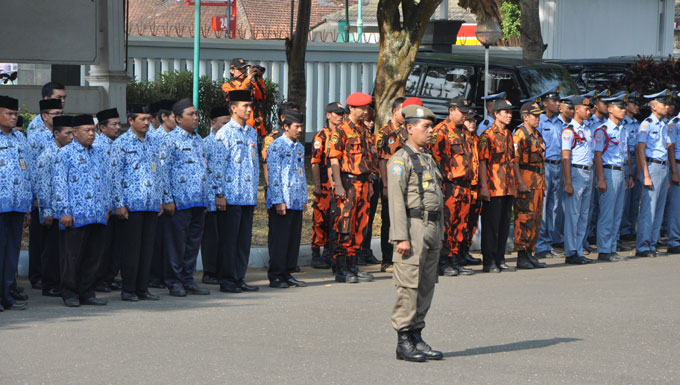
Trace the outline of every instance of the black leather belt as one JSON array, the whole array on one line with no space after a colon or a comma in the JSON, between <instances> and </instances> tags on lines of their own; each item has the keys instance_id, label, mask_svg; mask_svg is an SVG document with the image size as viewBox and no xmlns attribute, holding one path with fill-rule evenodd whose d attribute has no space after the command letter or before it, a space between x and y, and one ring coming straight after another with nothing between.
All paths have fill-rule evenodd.
<instances>
[{"instance_id":1,"label":"black leather belt","mask_svg":"<svg viewBox=\"0 0 680 385\"><path fill-rule=\"evenodd\" d=\"M547 163L551 164L556 165L561 163L561 160L554 160L556 161L549 160L545 160L545 163Z\"/></svg>"},{"instance_id":2,"label":"black leather belt","mask_svg":"<svg viewBox=\"0 0 680 385\"><path fill-rule=\"evenodd\" d=\"M572 164L571 166L575 168L581 169L589 171L592 169L592 166L586 166L582 165Z\"/></svg>"},{"instance_id":3,"label":"black leather belt","mask_svg":"<svg viewBox=\"0 0 680 385\"><path fill-rule=\"evenodd\" d=\"M349 173L342 173L342 176L351 180L355 180L363 182L369 182L370 180L371 175L369 174L363 174L357 175Z\"/></svg>"},{"instance_id":4,"label":"black leather belt","mask_svg":"<svg viewBox=\"0 0 680 385\"><path fill-rule=\"evenodd\" d=\"M539 166L535 166L523 164L520 164L519 167L520 169L525 170L526 170L537 173L541 175L545 174L545 170L544 167Z\"/></svg>"},{"instance_id":5,"label":"black leather belt","mask_svg":"<svg viewBox=\"0 0 680 385\"><path fill-rule=\"evenodd\" d=\"M668 164L667 163L667 161L662 161L647 157L646 159L648 163L649 162L664 165Z\"/></svg>"},{"instance_id":6,"label":"black leather belt","mask_svg":"<svg viewBox=\"0 0 680 385\"><path fill-rule=\"evenodd\" d=\"M618 171L622 171L625 169L621 166L607 165L603 165L603 169L604 168L610 169Z\"/></svg>"},{"instance_id":7,"label":"black leather belt","mask_svg":"<svg viewBox=\"0 0 680 385\"><path fill-rule=\"evenodd\" d=\"M440 211L429 211L418 209L409 209L407 213L409 218L414 218L426 220L431 221L437 221L440 219L441 213Z\"/></svg>"},{"instance_id":8,"label":"black leather belt","mask_svg":"<svg viewBox=\"0 0 680 385\"><path fill-rule=\"evenodd\" d=\"M469 188L471 184L471 180L455 179L453 180L446 180L445 183L450 183L455 184L462 187L467 187Z\"/></svg>"}]
</instances>

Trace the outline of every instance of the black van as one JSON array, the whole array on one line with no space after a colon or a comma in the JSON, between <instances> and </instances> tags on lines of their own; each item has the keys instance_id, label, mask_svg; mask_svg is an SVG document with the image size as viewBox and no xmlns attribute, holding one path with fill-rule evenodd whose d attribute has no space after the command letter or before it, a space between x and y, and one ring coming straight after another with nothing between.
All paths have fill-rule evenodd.
<instances>
[{"instance_id":1,"label":"black van","mask_svg":"<svg viewBox=\"0 0 680 385\"><path fill-rule=\"evenodd\" d=\"M635 57L618 57L616 58L592 59L556 59L546 61L561 65L566 69L575 82L581 93L585 93L593 90L600 91L605 89L614 90L618 90L620 82L623 77L627 67L635 64Z\"/></svg>"},{"instance_id":2,"label":"black van","mask_svg":"<svg viewBox=\"0 0 680 385\"><path fill-rule=\"evenodd\" d=\"M449 102L452 98L462 95L475 104L476 111L482 116L484 107L481 98L484 94L484 56L477 54L456 54L429 52L418 52L412 70L407 80L405 91L406 96L416 96L422 99L425 105L433 110L439 119L444 119L448 113ZM561 87L561 94L566 96L581 93L566 69L558 64L510 58L492 57L489 63L489 95L505 91L507 99L519 110L522 99L543 93L557 86ZM514 114L515 121L519 121L519 114Z\"/></svg>"}]
</instances>

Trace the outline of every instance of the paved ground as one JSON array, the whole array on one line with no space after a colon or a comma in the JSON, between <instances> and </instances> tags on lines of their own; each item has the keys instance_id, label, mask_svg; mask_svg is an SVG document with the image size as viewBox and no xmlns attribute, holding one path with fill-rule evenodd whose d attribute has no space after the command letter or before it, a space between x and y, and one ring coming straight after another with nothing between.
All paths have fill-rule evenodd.
<instances>
[{"instance_id":1,"label":"paved ground","mask_svg":"<svg viewBox=\"0 0 680 385\"><path fill-rule=\"evenodd\" d=\"M117 293L109 295L110 303L104 308L83 307L71 310L29 288L31 310L0 313L0 384L30 383L85 384L200 384L211 383L236 384L368 384L432 383L450 384L680 384L678 353L680 342L680 255L653 259L584 266L565 266L558 260L549 260L549 269L440 279L424 336L434 347L445 351L445 361L419 364L396 361L394 355L396 337L388 322L395 294L389 275L382 273L374 283L335 284L326 273L310 270L298 275L312 284L307 288L276 290L263 287L258 294L237 294L214 293L205 297L170 298L163 290L161 302L121 303ZM264 270L249 270L249 280L264 285Z\"/></svg>"}]
</instances>

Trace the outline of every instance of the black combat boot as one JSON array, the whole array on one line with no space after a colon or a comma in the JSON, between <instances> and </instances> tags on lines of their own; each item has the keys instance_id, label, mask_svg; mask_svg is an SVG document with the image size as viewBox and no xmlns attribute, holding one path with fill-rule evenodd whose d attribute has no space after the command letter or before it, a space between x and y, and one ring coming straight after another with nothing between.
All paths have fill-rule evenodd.
<instances>
[{"instance_id":1,"label":"black combat boot","mask_svg":"<svg viewBox=\"0 0 680 385\"><path fill-rule=\"evenodd\" d=\"M366 258L366 250L362 248L360 248L357 253L356 260L356 265L363 266L367 265Z\"/></svg>"},{"instance_id":2,"label":"black combat boot","mask_svg":"<svg viewBox=\"0 0 680 385\"><path fill-rule=\"evenodd\" d=\"M320 248L312 248L312 259L311 264L313 268L320 269L326 269L330 268L330 264L328 264L327 260L321 256L320 252Z\"/></svg>"},{"instance_id":3,"label":"black combat boot","mask_svg":"<svg viewBox=\"0 0 680 385\"><path fill-rule=\"evenodd\" d=\"M403 360L415 362L425 362L426 358L425 354L417 350L411 338L411 334L408 330L403 332L398 332L398 342L396 350L396 358L399 360Z\"/></svg>"},{"instance_id":4,"label":"black combat boot","mask_svg":"<svg viewBox=\"0 0 680 385\"><path fill-rule=\"evenodd\" d=\"M354 273L349 270L348 265L348 261L349 259L344 252L340 252L336 255L335 274L335 281L343 283L358 283L358 277Z\"/></svg>"},{"instance_id":5,"label":"black combat boot","mask_svg":"<svg viewBox=\"0 0 680 385\"><path fill-rule=\"evenodd\" d=\"M532 269L534 268L533 264L529 263L528 256L526 251L518 251L517 255L517 265L516 265L518 269Z\"/></svg>"},{"instance_id":6,"label":"black combat boot","mask_svg":"<svg viewBox=\"0 0 680 385\"><path fill-rule=\"evenodd\" d=\"M470 275L474 274L474 271L470 269L465 268L465 258L460 256L464 254L459 254L461 255L454 255L452 259L453 264L453 268L458 271L459 275Z\"/></svg>"},{"instance_id":7,"label":"black combat boot","mask_svg":"<svg viewBox=\"0 0 680 385\"><path fill-rule=\"evenodd\" d=\"M374 280L374 276L367 272L361 271L357 266L357 256L353 256L348 258L349 266L348 270L352 273L357 277L359 282L371 282Z\"/></svg>"},{"instance_id":8,"label":"black combat boot","mask_svg":"<svg viewBox=\"0 0 680 385\"><path fill-rule=\"evenodd\" d=\"M527 252L528 255L527 256L528 261L532 264L534 268L545 268L546 266L546 264L539 261L536 258L533 254L532 252Z\"/></svg>"},{"instance_id":9,"label":"black combat boot","mask_svg":"<svg viewBox=\"0 0 680 385\"><path fill-rule=\"evenodd\" d=\"M415 346L416 350L424 354L427 360L439 360L443 359L443 355L441 351L434 350L423 340L421 335L422 329L415 329L411 331L411 337L412 341Z\"/></svg>"},{"instance_id":10,"label":"black combat boot","mask_svg":"<svg viewBox=\"0 0 680 385\"><path fill-rule=\"evenodd\" d=\"M450 258L446 256L440 256L440 258L438 268L438 274L441 276L456 276L460 273L452 266L451 258Z\"/></svg>"},{"instance_id":11,"label":"black combat boot","mask_svg":"<svg viewBox=\"0 0 680 385\"><path fill-rule=\"evenodd\" d=\"M466 248L460 251L460 255L462 256L463 265L465 266L470 265L480 265L482 264L482 260L480 258L476 258L472 256L469 252L468 248Z\"/></svg>"},{"instance_id":12,"label":"black combat boot","mask_svg":"<svg viewBox=\"0 0 680 385\"><path fill-rule=\"evenodd\" d=\"M376 258L373 253L372 249L369 248L364 250L364 255L365 261L367 265L372 265L379 264L382 262Z\"/></svg>"}]
</instances>

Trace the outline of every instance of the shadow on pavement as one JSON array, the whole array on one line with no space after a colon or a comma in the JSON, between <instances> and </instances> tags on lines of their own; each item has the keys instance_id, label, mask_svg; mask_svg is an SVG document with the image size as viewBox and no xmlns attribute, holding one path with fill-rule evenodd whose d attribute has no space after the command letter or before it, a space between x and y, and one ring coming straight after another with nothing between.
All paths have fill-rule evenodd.
<instances>
[{"instance_id":1,"label":"shadow on pavement","mask_svg":"<svg viewBox=\"0 0 680 385\"><path fill-rule=\"evenodd\" d=\"M550 339L529 340L500 345L494 345L490 346L466 349L467 350L456 352L450 352L444 353L444 357L454 357L471 356L515 351L537 349L543 348L562 343L581 341L581 339L575 338L554 338Z\"/></svg>"}]
</instances>

